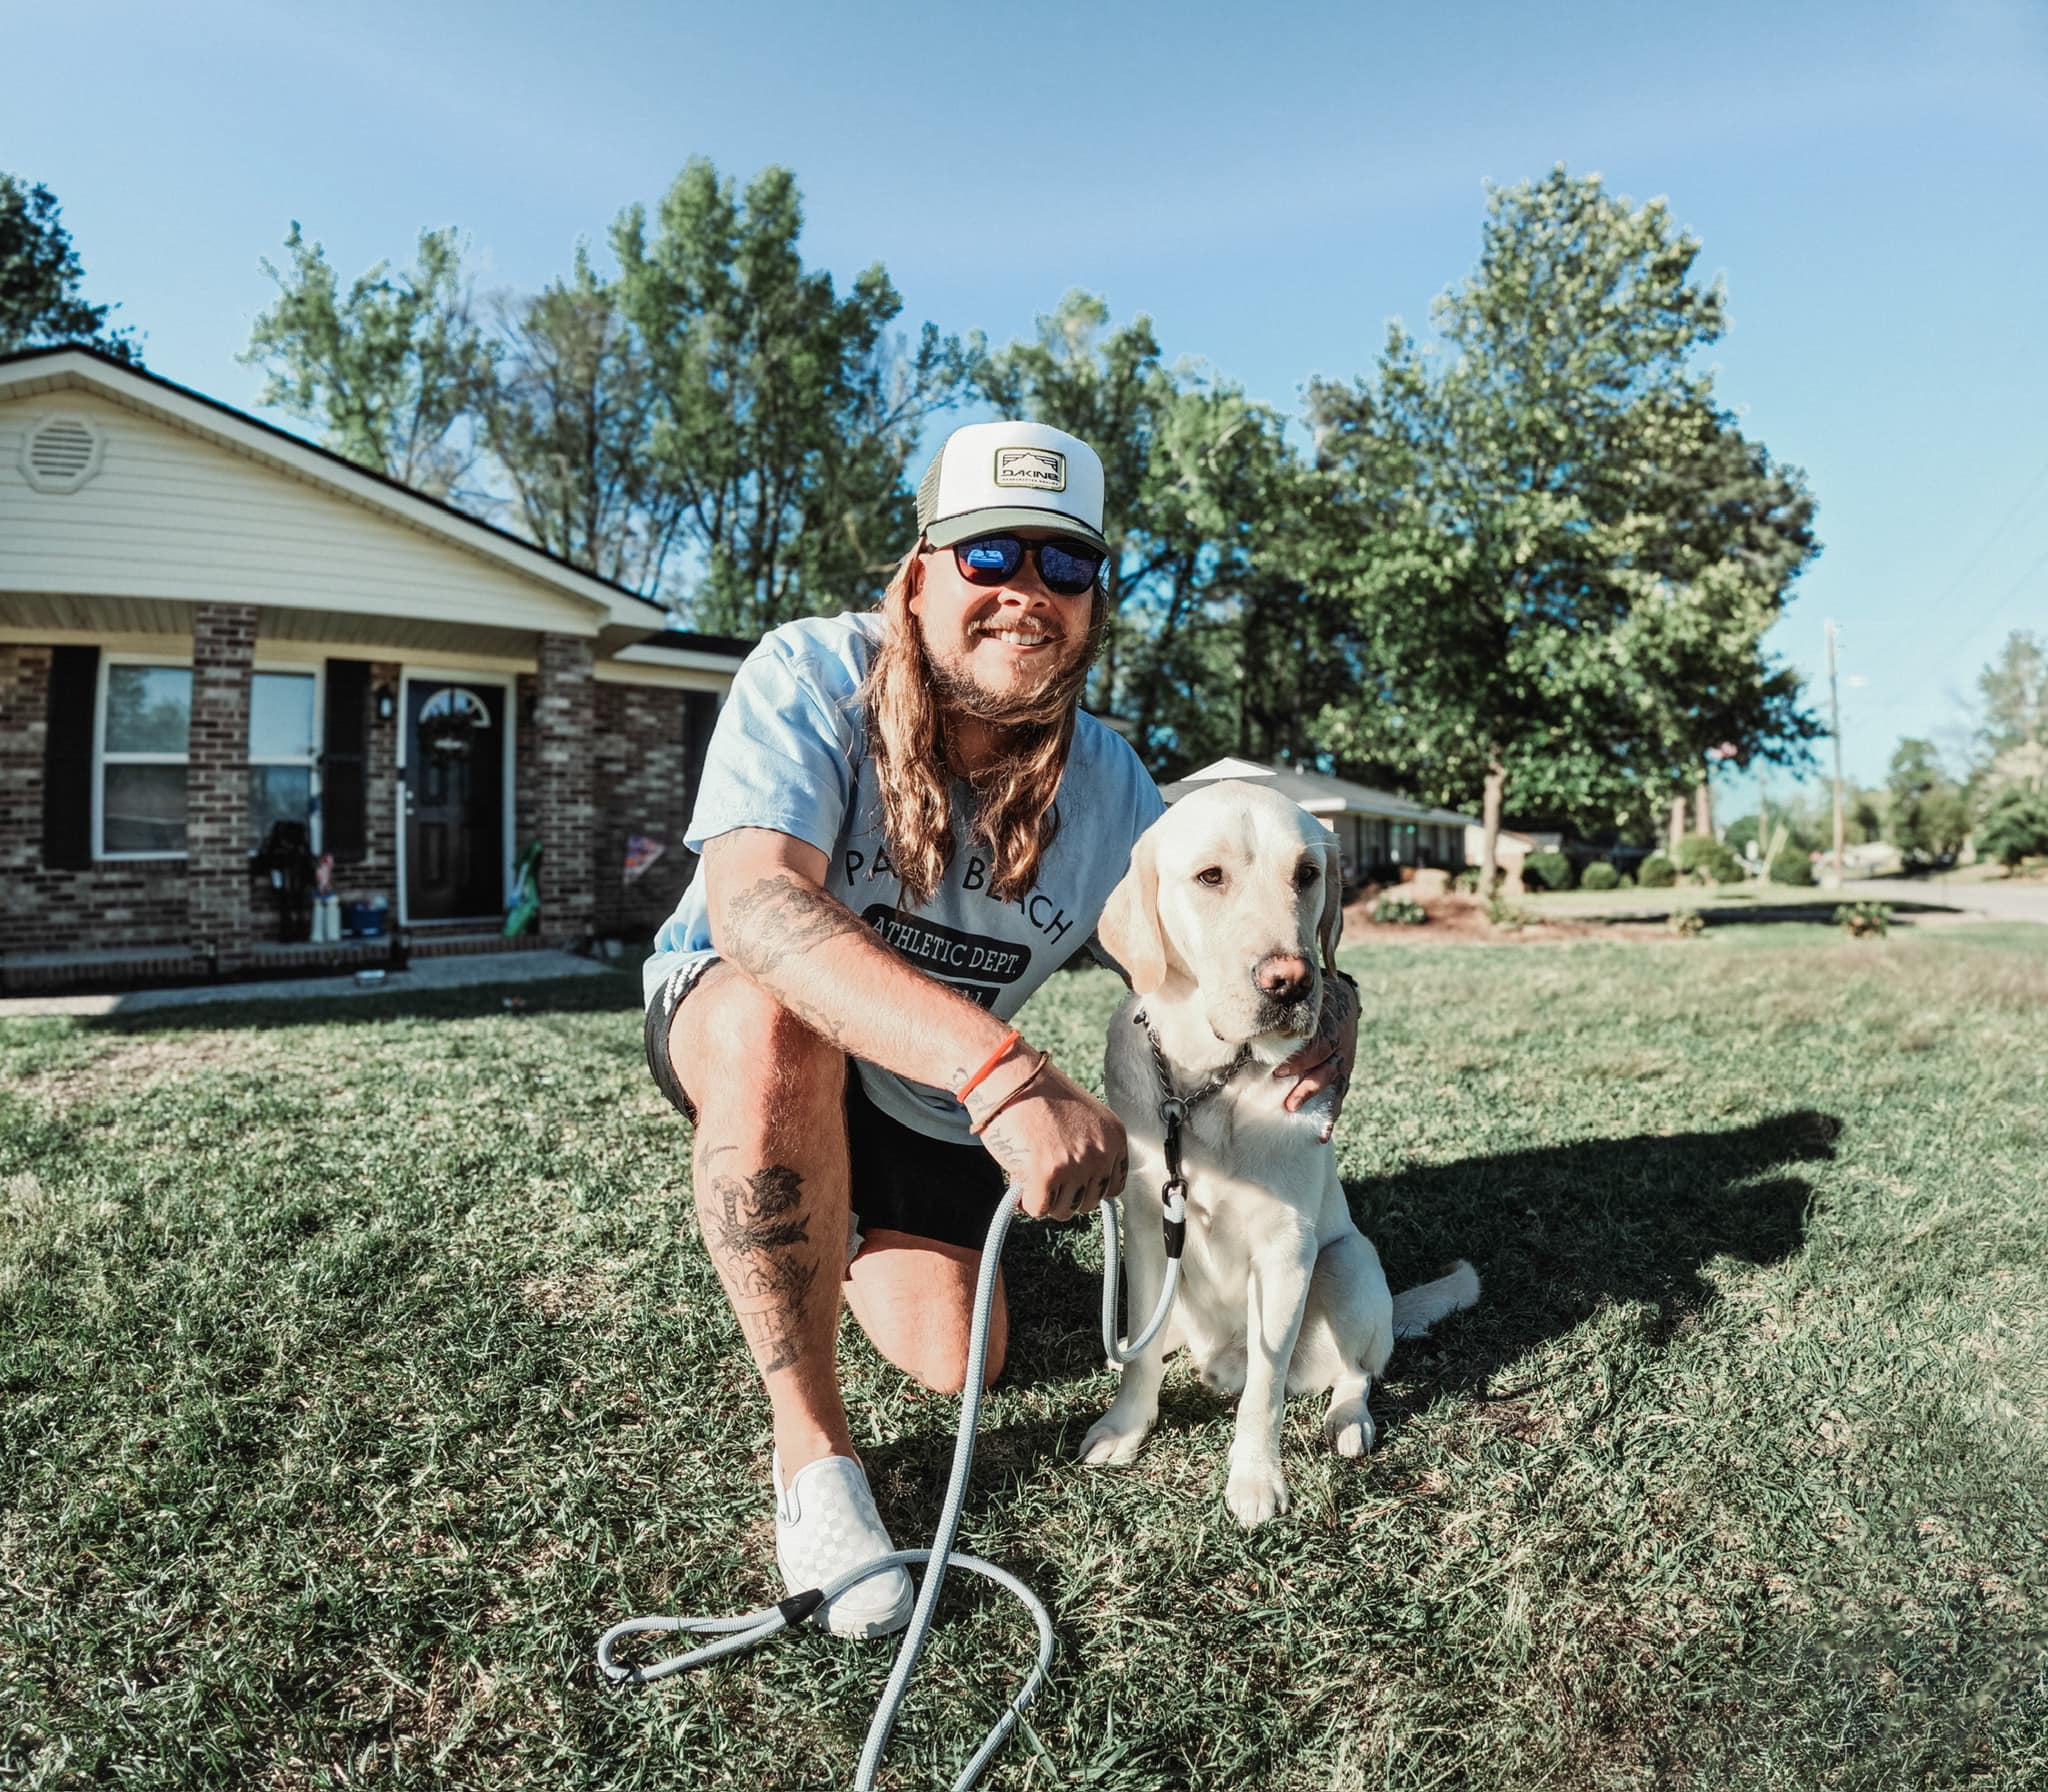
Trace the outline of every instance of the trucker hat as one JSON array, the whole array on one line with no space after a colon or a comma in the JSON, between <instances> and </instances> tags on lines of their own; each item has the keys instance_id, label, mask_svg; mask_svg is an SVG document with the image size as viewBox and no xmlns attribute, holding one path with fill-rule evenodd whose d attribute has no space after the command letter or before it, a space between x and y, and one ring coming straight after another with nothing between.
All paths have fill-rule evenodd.
<instances>
[{"instance_id":1,"label":"trucker hat","mask_svg":"<svg viewBox=\"0 0 2048 1792\"><path fill-rule=\"evenodd\" d=\"M1095 451L1079 438L1046 425L1021 420L964 425L950 434L926 470L917 494L917 519L922 534L932 547L947 547L979 535L1015 528L1056 528L1106 550L1102 528L1104 485L1103 464Z\"/></svg>"}]
</instances>

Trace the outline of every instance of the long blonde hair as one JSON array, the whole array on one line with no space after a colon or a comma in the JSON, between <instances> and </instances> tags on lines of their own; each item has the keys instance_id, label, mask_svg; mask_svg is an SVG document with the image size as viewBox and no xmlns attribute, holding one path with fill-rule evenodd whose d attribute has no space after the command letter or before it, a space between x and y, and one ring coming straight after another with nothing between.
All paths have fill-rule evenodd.
<instances>
[{"instance_id":1,"label":"long blonde hair","mask_svg":"<svg viewBox=\"0 0 2048 1792\"><path fill-rule=\"evenodd\" d=\"M938 889L957 846L951 808L946 712L949 702L997 726L1003 749L988 767L968 779L974 803L971 836L991 849L991 892L1007 902L1027 895L1060 826L1055 800L1074 737L1079 699L1103 632L1107 602L1099 584L1092 599L1086 650L1025 704L974 704L971 693L948 688L929 659L911 603L922 583L921 548L914 548L897 568L879 606L887 629L861 690L868 749L876 764L884 833L907 908L923 906Z\"/></svg>"}]
</instances>

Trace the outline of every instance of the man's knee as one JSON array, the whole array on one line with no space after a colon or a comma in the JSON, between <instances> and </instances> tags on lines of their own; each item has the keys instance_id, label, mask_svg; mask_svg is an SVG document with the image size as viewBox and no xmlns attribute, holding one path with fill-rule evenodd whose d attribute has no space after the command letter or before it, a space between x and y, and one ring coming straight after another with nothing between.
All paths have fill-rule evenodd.
<instances>
[{"instance_id":1,"label":"man's knee","mask_svg":"<svg viewBox=\"0 0 2048 1792\"><path fill-rule=\"evenodd\" d=\"M677 1078L701 1114L766 1106L785 1114L793 1109L809 1117L837 1111L843 1100L847 1060L839 1051L748 978L723 965L705 978L684 1002L669 1033L669 1052Z\"/></svg>"},{"instance_id":2,"label":"man's knee","mask_svg":"<svg viewBox=\"0 0 2048 1792\"><path fill-rule=\"evenodd\" d=\"M897 1365L927 1389L943 1395L957 1396L965 1390L971 1334L971 1321L958 1335L947 1337L926 1329ZM984 1367L983 1388L991 1387L1004 1368L1007 1350L1007 1326L1005 1309L999 1305L992 1315Z\"/></svg>"}]
</instances>

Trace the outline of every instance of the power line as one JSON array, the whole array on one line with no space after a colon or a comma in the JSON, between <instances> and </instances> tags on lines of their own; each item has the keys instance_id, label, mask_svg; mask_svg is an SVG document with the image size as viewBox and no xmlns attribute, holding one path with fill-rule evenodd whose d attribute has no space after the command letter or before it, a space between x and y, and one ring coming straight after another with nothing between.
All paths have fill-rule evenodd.
<instances>
[{"instance_id":1,"label":"power line","mask_svg":"<svg viewBox=\"0 0 2048 1792\"><path fill-rule=\"evenodd\" d=\"M2005 515L1951 582L1934 601L1933 608L1937 611L1961 590L2017 518L2032 506L2042 492L2039 488L2048 488L2048 461L2044 463L2038 473L2026 483L2021 497Z\"/></svg>"}]
</instances>

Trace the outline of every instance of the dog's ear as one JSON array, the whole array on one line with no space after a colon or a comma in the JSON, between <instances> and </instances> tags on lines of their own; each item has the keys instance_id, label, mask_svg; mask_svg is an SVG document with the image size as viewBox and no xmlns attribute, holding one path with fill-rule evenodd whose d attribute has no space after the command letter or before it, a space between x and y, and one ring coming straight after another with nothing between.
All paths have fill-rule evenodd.
<instances>
[{"instance_id":1,"label":"dog's ear","mask_svg":"<svg viewBox=\"0 0 2048 1792\"><path fill-rule=\"evenodd\" d=\"M1324 969L1329 975L1336 972L1335 953L1342 929L1343 915L1342 863L1340 848L1332 839L1321 846L1324 863L1324 902L1319 928L1319 938Z\"/></svg>"},{"instance_id":2,"label":"dog's ear","mask_svg":"<svg viewBox=\"0 0 2048 1792\"><path fill-rule=\"evenodd\" d=\"M1111 894L1100 917L1097 934L1104 949L1123 967L1135 992L1148 995L1164 983L1166 964L1165 944L1159 918L1155 843L1149 831L1136 842L1127 872Z\"/></svg>"}]
</instances>

